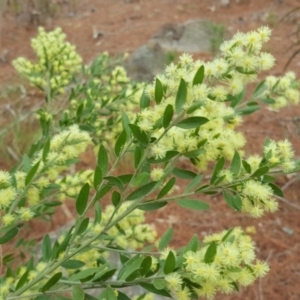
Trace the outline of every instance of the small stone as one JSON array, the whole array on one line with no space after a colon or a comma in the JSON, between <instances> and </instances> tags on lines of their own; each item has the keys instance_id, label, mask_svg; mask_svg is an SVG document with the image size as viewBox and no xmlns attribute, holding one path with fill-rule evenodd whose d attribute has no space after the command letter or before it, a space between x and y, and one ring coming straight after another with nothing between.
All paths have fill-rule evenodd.
<instances>
[{"instance_id":1,"label":"small stone","mask_svg":"<svg viewBox=\"0 0 300 300\"><path fill-rule=\"evenodd\" d=\"M220 3L222 7L228 7L230 4L230 0L221 0Z\"/></svg>"},{"instance_id":2,"label":"small stone","mask_svg":"<svg viewBox=\"0 0 300 300\"><path fill-rule=\"evenodd\" d=\"M289 235L293 235L294 234L294 230L291 228L287 227L283 227L282 229L285 233Z\"/></svg>"}]
</instances>

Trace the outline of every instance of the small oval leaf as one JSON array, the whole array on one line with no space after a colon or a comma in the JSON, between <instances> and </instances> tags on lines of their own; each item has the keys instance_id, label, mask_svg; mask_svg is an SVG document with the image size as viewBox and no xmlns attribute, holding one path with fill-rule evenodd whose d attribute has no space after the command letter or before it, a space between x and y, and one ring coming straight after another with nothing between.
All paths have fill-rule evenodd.
<instances>
[{"instance_id":1,"label":"small oval leaf","mask_svg":"<svg viewBox=\"0 0 300 300\"><path fill-rule=\"evenodd\" d=\"M88 183L86 183L82 188L80 191L76 201L76 210L79 215L82 215L84 212L86 208L89 196L90 187Z\"/></svg>"}]
</instances>

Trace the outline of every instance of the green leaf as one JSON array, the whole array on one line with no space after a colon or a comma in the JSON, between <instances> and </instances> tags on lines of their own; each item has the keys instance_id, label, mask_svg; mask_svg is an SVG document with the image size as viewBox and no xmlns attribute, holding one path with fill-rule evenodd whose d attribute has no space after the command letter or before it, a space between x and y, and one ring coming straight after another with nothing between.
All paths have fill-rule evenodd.
<instances>
[{"instance_id":1,"label":"green leaf","mask_svg":"<svg viewBox=\"0 0 300 300\"><path fill-rule=\"evenodd\" d=\"M99 298L95 298L95 297L89 294L85 293L85 300L99 300Z\"/></svg>"},{"instance_id":2,"label":"green leaf","mask_svg":"<svg viewBox=\"0 0 300 300\"><path fill-rule=\"evenodd\" d=\"M69 269L78 269L86 265L85 264L85 263L81 261L77 260L69 260L64 262L63 262L61 266L64 268Z\"/></svg>"},{"instance_id":3,"label":"green leaf","mask_svg":"<svg viewBox=\"0 0 300 300\"><path fill-rule=\"evenodd\" d=\"M117 298L116 294L115 294L113 289L109 286L106 288L106 299L113 300L117 300Z\"/></svg>"},{"instance_id":4,"label":"green leaf","mask_svg":"<svg viewBox=\"0 0 300 300\"><path fill-rule=\"evenodd\" d=\"M122 175L118 176L118 177L124 185L129 183L131 180L133 176L133 174L126 174Z\"/></svg>"},{"instance_id":5,"label":"green leaf","mask_svg":"<svg viewBox=\"0 0 300 300\"><path fill-rule=\"evenodd\" d=\"M230 171L234 174L239 174L241 167L241 158L238 152L239 151L235 151L235 153L232 160L230 167Z\"/></svg>"},{"instance_id":6,"label":"green leaf","mask_svg":"<svg viewBox=\"0 0 300 300\"><path fill-rule=\"evenodd\" d=\"M266 174L264 175L263 176L262 181L265 183L271 183L275 182L276 178L272 176Z\"/></svg>"},{"instance_id":7,"label":"green leaf","mask_svg":"<svg viewBox=\"0 0 300 300\"><path fill-rule=\"evenodd\" d=\"M134 165L135 169L137 169L142 158L143 152L139 146L136 146L134 152Z\"/></svg>"},{"instance_id":8,"label":"green leaf","mask_svg":"<svg viewBox=\"0 0 300 300\"><path fill-rule=\"evenodd\" d=\"M163 251L162 250L167 247L172 238L173 234L173 228L169 228L162 236L160 239L158 247L159 251Z\"/></svg>"},{"instance_id":9,"label":"green leaf","mask_svg":"<svg viewBox=\"0 0 300 300\"><path fill-rule=\"evenodd\" d=\"M115 147L115 153L117 157L119 156L125 144L127 139L127 135L125 130L123 130L119 136L116 142Z\"/></svg>"},{"instance_id":10,"label":"green leaf","mask_svg":"<svg viewBox=\"0 0 300 300\"><path fill-rule=\"evenodd\" d=\"M163 86L161 82L158 78L156 78L155 83L155 101L158 105L160 103L163 97Z\"/></svg>"},{"instance_id":11,"label":"green leaf","mask_svg":"<svg viewBox=\"0 0 300 300\"><path fill-rule=\"evenodd\" d=\"M160 295L167 297L172 298L172 297L169 292L164 289L160 290L156 289L153 284L149 283L140 283L139 285L145 289L146 290L150 292L155 294Z\"/></svg>"},{"instance_id":12,"label":"green leaf","mask_svg":"<svg viewBox=\"0 0 300 300\"><path fill-rule=\"evenodd\" d=\"M122 123L123 127L125 130L127 134L127 137L129 137L131 133L131 131L129 127L130 120L129 119L128 114L127 116L126 112L123 111L122 114Z\"/></svg>"},{"instance_id":13,"label":"green leaf","mask_svg":"<svg viewBox=\"0 0 300 300\"><path fill-rule=\"evenodd\" d=\"M197 71L194 77L193 81L193 85L202 84L202 83L204 79L204 74L205 68L204 70L204 65L201 65Z\"/></svg>"},{"instance_id":14,"label":"green leaf","mask_svg":"<svg viewBox=\"0 0 300 300\"><path fill-rule=\"evenodd\" d=\"M76 111L76 116L78 121L79 121L83 111L84 105L84 103L81 103L78 107Z\"/></svg>"},{"instance_id":15,"label":"green leaf","mask_svg":"<svg viewBox=\"0 0 300 300\"><path fill-rule=\"evenodd\" d=\"M230 228L224 236L223 236L222 240L223 242L226 241L226 240L235 228L231 228L231 230Z\"/></svg>"},{"instance_id":16,"label":"green leaf","mask_svg":"<svg viewBox=\"0 0 300 300\"><path fill-rule=\"evenodd\" d=\"M197 174L191 171L177 168L174 168L172 172L175 176L180 178L189 180L194 179L197 175Z\"/></svg>"},{"instance_id":17,"label":"green leaf","mask_svg":"<svg viewBox=\"0 0 300 300\"><path fill-rule=\"evenodd\" d=\"M185 252L190 251L196 252L198 250L200 242L199 241L199 240L198 236L194 234L185 248Z\"/></svg>"},{"instance_id":18,"label":"green leaf","mask_svg":"<svg viewBox=\"0 0 300 300\"><path fill-rule=\"evenodd\" d=\"M261 94L266 90L265 80L264 80L260 82L256 87L253 93L253 96L256 97Z\"/></svg>"},{"instance_id":19,"label":"green leaf","mask_svg":"<svg viewBox=\"0 0 300 300\"><path fill-rule=\"evenodd\" d=\"M124 264L129 260L129 256L125 255L126 254L119 253L120 260L122 264Z\"/></svg>"},{"instance_id":20,"label":"green leaf","mask_svg":"<svg viewBox=\"0 0 300 300\"><path fill-rule=\"evenodd\" d=\"M174 271L176 264L176 259L174 254L173 251L169 251L169 253L166 259L164 266L164 273L167 274L172 273Z\"/></svg>"},{"instance_id":21,"label":"green leaf","mask_svg":"<svg viewBox=\"0 0 300 300\"><path fill-rule=\"evenodd\" d=\"M149 201L142 203L144 204L140 204L137 208L144 211L150 211L157 210L167 205L167 201L160 202L156 202L152 200L153 201Z\"/></svg>"},{"instance_id":22,"label":"green leaf","mask_svg":"<svg viewBox=\"0 0 300 300\"><path fill-rule=\"evenodd\" d=\"M106 150L104 146L102 145L101 144L98 153L98 166L99 166L101 170L102 176L105 176L108 168L108 155Z\"/></svg>"},{"instance_id":23,"label":"green leaf","mask_svg":"<svg viewBox=\"0 0 300 300\"><path fill-rule=\"evenodd\" d=\"M200 174L198 175L192 179L190 183L187 186L184 192L185 194L190 192L197 187L202 180L203 179L203 175Z\"/></svg>"},{"instance_id":24,"label":"green leaf","mask_svg":"<svg viewBox=\"0 0 300 300\"><path fill-rule=\"evenodd\" d=\"M187 114L191 114L192 113L196 110L202 106L203 106L204 102L202 101L196 101L198 102L194 102L191 106L190 105L186 111Z\"/></svg>"},{"instance_id":25,"label":"green leaf","mask_svg":"<svg viewBox=\"0 0 300 300\"><path fill-rule=\"evenodd\" d=\"M53 207L58 206L62 204L62 202L58 201L49 201L42 203L47 207Z\"/></svg>"},{"instance_id":26,"label":"green leaf","mask_svg":"<svg viewBox=\"0 0 300 300\"><path fill-rule=\"evenodd\" d=\"M150 98L145 91L145 88L140 99L140 108L141 110L146 108L150 106Z\"/></svg>"},{"instance_id":27,"label":"green leaf","mask_svg":"<svg viewBox=\"0 0 300 300\"><path fill-rule=\"evenodd\" d=\"M190 158L195 158L199 156L200 155L205 153L205 150L203 149L197 149L195 150L194 150L183 153L184 156Z\"/></svg>"},{"instance_id":28,"label":"green leaf","mask_svg":"<svg viewBox=\"0 0 300 300\"><path fill-rule=\"evenodd\" d=\"M210 120L204 117L199 117L195 116L197 117L190 117L181 121L175 125L183 129L190 129L197 128L202 125L208 122Z\"/></svg>"},{"instance_id":29,"label":"green leaf","mask_svg":"<svg viewBox=\"0 0 300 300\"><path fill-rule=\"evenodd\" d=\"M54 251L55 244L53 247L52 255L51 259L56 258L57 258L58 255L66 250L68 246L70 240L72 236L71 231L73 227L73 225L70 230L68 232L63 241L60 243L58 248L57 251ZM56 257L53 256L56 255Z\"/></svg>"},{"instance_id":30,"label":"green leaf","mask_svg":"<svg viewBox=\"0 0 300 300\"><path fill-rule=\"evenodd\" d=\"M146 256L143 260L140 267L141 271L140 269L140 272L143 277L145 275L150 271L152 263L152 259L151 256Z\"/></svg>"},{"instance_id":31,"label":"green leaf","mask_svg":"<svg viewBox=\"0 0 300 300\"><path fill-rule=\"evenodd\" d=\"M20 288L27 282L28 278L28 277L30 270L27 270L21 277L18 282L16 286L16 290L18 290Z\"/></svg>"},{"instance_id":32,"label":"green leaf","mask_svg":"<svg viewBox=\"0 0 300 300\"><path fill-rule=\"evenodd\" d=\"M170 104L168 104L164 112L163 119L163 127L166 128L167 128L172 120L173 116L173 106Z\"/></svg>"},{"instance_id":33,"label":"green leaf","mask_svg":"<svg viewBox=\"0 0 300 300\"><path fill-rule=\"evenodd\" d=\"M267 98L260 99L261 102L268 104L272 104L276 103L276 100L275 100L271 98L267 97Z\"/></svg>"},{"instance_id":34,"label":"green leaf","mask_svg":"<svg viewBox=\"0 0 300 300\"><path fill-rule=\"evenodd\" d=\"M147 134L143 131L136 125L132 124L129 124L129 126L133 135L142 145L147 146L149 142Z\"/></svg>"},{"instance_id":35,"label":"green leaf","mask_svg":"<svg viewBox=\"0 0 300 300\"><path fill-rule=\"evenodd\" d=\"M115 191L113 191L112 196L112 202L115 207L117 207L121 199L121 196L119 192Z\"/></svg>"},{"instance_id":36,"label":"green leaf","mask_svg":"<svg viewBox=\"0 0 300 300\"><path fill-rule=\"evenodd\" d=\"M45 292L47 291L53 286L60 280L62 276L62 272L57 272L59 273L54 274L44 285L41 289L41 292Z\"/></svg>"},{"instance_id":37,"label":"green leaf","mask_svg":"<svg viewBox=\"0 0 300 300\"><path fill-rule=\"evenodd\" d=\"M50 150L50 139L48 138L45 144L43 149L42 156L43 162L46 162L47 157Z\"/></svg>"},{"instance_id":38,"label":"green leaf","mask_svg":"<svg viewBox=\"0 0 300 300\"><path fill-rule=\"evenodd\" d=\"M261 167L254 172L251 176L254 177L258 177L266 174L267 172L268 174L269 168L270 167L264 166L262 167Z\"/></svg>"},{"instance_id":39,"label":"green leaf","mask_svg":"<svg viewBox=\"0 0 300 300\"><path fill-rule=\"evenodd\" d=\"M248 71L241 67L236 67L236 71L242 74L243 74L249 75L256 74L258 73L254 70L250 71Z\"/></svg>"},{"instance_id":40,"label":"green leaf","mask_svg":"<svg viewBox=\"0 0 300 300\"><path fill-rule=\"evenodd\" d=\"M25 185L27 186L31 181L34 177L38 170L40 163L40 161L38 161L31 169L28 173L25 180Z\"/></svg>"},{"instance_id":41,"label":"green leaf","mask_svg":"<svg viewBox=\"0 0 300 300\"><path fill-rule=\"evenodd\" d=\"M154 287L158 290L162 290L162 289L166 288L167 284L166 280L162 279L154 279L153 282Z\"/></svg>"},{"instance_id":42,"label":"green leaf","mask_svg":"<svg viewBox=\"0 0 300 300\"><path fill-rule=\"evenodd\" d=\"M240 211L242 207L242 202L240 196L238 195L235 196L225 191L223 191L223 196L228 205L235 210Z\"/></svg>"},{"instance_id":43,"label":"green leaf","mask_svg":"<svg viewBox=\"0 0 300 300\"><path fill-rule=\"evenodd\" d=\"M206 251L204 258L204 262L207 263L211 263L213 262L217 252L217 246L216 242L212 242L209 246L207 250Z\"/></svg>"},{"instance_id":44,"label":"green leaf","mask_svg":"<svg viewBox=\"0 0 300 300\"><path fill-rule=\"evenodd\" d=\"M103 271L103 267L99 267L97 268L91 268L79 271L79 272L74 274L71 276L70 276L69 280L74 281L85 281L83 280L92 276L94 277L95 274L99 272ZM90 280L92 279L91 277Z\"/></svg>"},{"instance_id":45,"label":"green leaf","mask_svg":"<svg viewBox=\"0 0 300 300\"><path fill-rule=\"evenodd\" d=\"M152 181L154 182L150 182L139 188L134 191L128 196L126 200L133 200L140 199L144 197L151 192L157 183L156 181Z\"/></svg>"},{"instance_id":46,"label":"green leaf","mask_svg":"<svg viewBox=\"0 0 300 300\"><path fill-rule=\"evenodd\" d=\"M41 249L42 247L42 256L44 261L47 262L50 260L51 256L52 247L51 246L51 240L48 234L46 234L43 239Z\"/></svg>"},{"instance_id":47,"label":"green leaf","mask_svg":"<svg viewBox=\"0 0 300 300\"><path fill-rule=\"evenodd\" d=\"M125 294L121 292L118 290L118 295L117 300L131 300L131 298L130 298Z\"/></svg>"},{"instance_id":48,"label":"green leaf","mask_svg":"<svg viewBox=\"0 0 300 300\"><path fill-rule=\"evenodd\" d=\"M98 164L95 169L93 182L95 190L96 188L97 190L97 188L100 184L101 183L103 178L102 177L102 172L100 167L99 166Z\"/></svg>"},{"instance_id":49,"label":"green leaf","mask_svg":"<svg viewBox=\"0 0 300 300\"><path fill-rule=\"evenodd\" d=\"M115 268L111 268L105 267L104 270L103 270L95 275L93 281L98 281L103 282L107 280L112 277L115 273L117 269Z\"/></svg>"},{"instance_id":50,"label":"green leaf","mask_svg":"<svg viewBox=\"0 0 300 300\"><path fill-rule=\"evenodd\" d=\"M245 107L246 108L239 109L235 112L238 114L245 115L250 114L260 109L260 106L256 105L252 105Z\"/></svg>"},{"instance_id":51,"label":"green leaf","mask_svg":"<svg viewBox=\"0 0 300 300\"><path fill-rule=\"evenodd\" d=\"M120 280L125 280L133 273L137 270L140 270L141 264L144 258L139 255L137 255L133 257L124 264L119 272L117 279Z\"/></svg>"},{"instance_id":52,"label":"green leaf","mask_svg":"<svg viewBox=\"0 0 300 300\"><path fill-rule=\"evenodd\" d=\"M202 201L193 199L178 199L180 200L176 200L176 203L185 208L195 210L207 210L211 207L208 204Z\"/></svg>"},{"instance_id":53,"label":"green leaf","mask_svg":"<svg viewBox=\"0 0 300 300\"><path fill-rule=\"evenodd\" d=\"M116 187L121 191L125 190L124 189L122 181L117 177L112 176L108 176L103 178L108 181L107 184L109 186Z\"/></svg>"},{"instance_id":54,"label":"green leaf","mask_svg":"<svg viewBox=\"0 0 300 300\"><path fill-rule=\"evenodd\" d=\"M225 158L223 157L221 157L218 161L214 169L211 179L210 184L212 184L218 179L218 175L221 170L222 170L225 163Z\"/></svg>"},{"instance_id":55,"label":"green leaf","mask_svg":"<svg viewBox=\"0 0 300 300\"><path fill-rule=\"evenodd\" d=\"M96 196L96 200L98 200L105 196L111 189L112 187L112 185L108 184L106 185L105 185L97 192Z\"/></svg>"},{"instance_id":56,"label":"green leaf","mask_svg":"<svg viewBox=\"0 0 300 300\"><path fill-rule=\"evenodd\" d=\"M280 197L284 197L284 195L281 189L276 185L272 183L267 184L272 188L274 195L276 195Z\"/></svg>"},{"instance_id":57,"label":"green leaf","mask_svg":"<svg viewBox=\"0 0 300 300\"><path fill-rule=\"evenodd\" d=\"M163 197L168 194L168 193L173 187L176 181L176 178L174 177L172 177L164 186L159 193L157 197L157 199L159 199Z\"/></svg>"},{"instance_id":58,"label":"green leaf","mask_svg":"<svg viewBox=\"0 0 300 300\"><path fill-rule=\"evenodd\" d=\"M237 194L238 195L235 195L234 199L233 204L236 208L236 210L241 211L242 207L242 201L241 197Z\"/></svg>"},{"instance_id":59,"label":"green leaf","mask_svg":"<svg viewBox=\"0 0 300 300\"><path fill-rule=\"evenodd\" d=\"M77 234L78 235L80 235L85 232L89 224L89 219L88 217L86 218L82 221L80 226L79 227Z\"/></svg>"},{"instance_id":60,"label":"green leaf","mask_svg":"<svg viewBox=\"0 0 300 300\"><path fill-rule=\"evenodd\" d=\"M79 286L74 285L72 288L72 299L75 300L85 300L85 294L83 289Z\"/></svg>"},{"instance_id":61,"label":"green leaf","mask_svg":"<svg viewBox=\"0 0 300 300\"><path fill-rule=\"evenodd\" d=\"M76 203L76 210L79 215L82 215L84 212L86 208L88 202L90 187L88 183L86 183L81 189L77 198Z\"/></svg>"},{"instance_id":62,"label":"green leaf","mask_svg":"<svg viewBox=\"0 0 300 300\"><path fill-rule=\"evenodd\" d=\"M237 106L244 98L246 94L246 88L244 88L239 94L234 96L230 95L228 95L229 102L230 100L231 102L230 106L233 108Z\"/></svg>"},{"instance_id":63,"label":"green leaf","mask_svg":"<svg viewBox=\"0 0 300 300\"><path fill-rule=\"evenodd\" d=\"M178 90L176 97L175 104L176 112L179 113L182 111L182 108L186 101L187 95L187 85L183 78L182 80L181 78Z\"/></svg>"},{"instance_id":64,"label":"green leaf","mask_svg":"<svg viewBox=\"0 0 300 300\"><path fill-rule=\"evenodd\" d=\"M132 181L131 186L136 187L146 184L149 180L150 176L149 173L144 172L142 173L141 173Z\"/></svg>"},{"instance_id":65,"label":"green leaf","mask_svg":"<svg viewBox=\"0 0 300 300\"><path fill-rule=\"evenodd\" d=\"M20 227L16 226L18 227L15 227L11 229L7 232L1 237L0 238L0 244L2 244L6 243L11 240L18 234Z\"/></svg>"},{"instance_id":66,"label":"green leaf","mask_svg":"<svg viewBox=\"0 0 300 300\"><path fill-rule=\"evenodd\" d=\"M243 160L242 159L242 163L243 167L247 173L251 174L251 167L249 163L247 161Z\"/></svg>"},{"instance_id":67,"label":"green leaf","mask_svg":"<svg viewBox=\"0 0 300 300\"><path fill-rule=\"evenodd\" d=\"M95 208L95 215L94 224L99 224L101 222L102 216L102 211L101 206L99 202L97 202Z\"/></svg>"}]
</instances>

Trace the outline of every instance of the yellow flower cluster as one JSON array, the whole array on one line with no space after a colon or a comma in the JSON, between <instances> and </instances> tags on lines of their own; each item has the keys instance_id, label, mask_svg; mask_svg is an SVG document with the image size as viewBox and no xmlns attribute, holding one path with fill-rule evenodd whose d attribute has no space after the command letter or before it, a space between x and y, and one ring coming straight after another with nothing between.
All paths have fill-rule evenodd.
<instances>
[{"instance_id":1,"label":"yellow flower cluster","mask_svg":"<svg viewBox=\"0 0 300 300\"><path fill-rule=\"evenodd\" d=\"M291 172L297 167L294 158L294 152L292 144L287 140L282 140L277 142L273 140L269 140L264 147L264 155L271 168L277 167L275 168L286 173ZM263 158L258 155L251 155L247 160L251 168L252 172L258 169Z\"/></svg>"},{"instance_id":2,"label":"yellow flower cluster","mask_svg":"<svg viewBox=\"0 0 300 300\"><path fill-rule=\"evenodd\" d=\"M58 167L65 167L70 160L77 159L81 153L83 153L87 147L91 142L91 138L89 134L85 131L79 129L78 125L72 125L53 137L50 144L50 150L46 158L45 163L41 161L40 168L41 169L47 164L51 165L55 165ZM52 175L53 169L52 167L51 170L48 170L48 176L53 180L57 179L57 176ZM35 160L34 163L40 160L42 156L42 152L41 151Z\"/></svg>"},{"instance_id":3,"label":"yellow flower cluster","mask_svg":"<svg viewBox=\"0 0 300 300\"><path fill-rule=\"evenodd\" d=\"M102 144L109 147L123 129L120 121L121 117L120 111L126 111L131 123L135 120L136 114L135 112L141 95L143 84L132 83L127 75L126 70L121 66L117 65L119 62L117 58L112 59L106 51L98 56L93 60L91 64L83 68L83 79L82 88L73 96L69 106L64 112L65 119L78 122L78 108L84 111L81 122L92 128L97 139L101 139ZM79 75L77 79L81 80Z\"/></svg>"},{"instance_id":4,"label":"yellow flower cluster","mask_svg":"<svg viewBox=\"0 0 300 300\"><path fill-rule=\"evenodd\" d=\"M137 249L144 246L147 243L153 243L157 235L156 230L150 225L145 223L145 216L143 211L139 210L134 210L119 222L117 226L110 228L107 232L109 235L114 237L114 243L118 246L124 248ZM101 223L95 225L91 228L91 232L94 234L100 233L105 227L115 209L114 205L108 205L105 210L103 214ZM122 214L128 209L130 203L124 203L115 215L114 219L118 218Z\"/></svg>"},{"instance_id":5,"label":"yellow flower cluster","mask_svg":"<svg viewBox=\"0 0 300 300\"><path fill-rule=\"evenodd\" d=\"M3 225L8 226L17 220L28 221L34 217L34 207L39 204L43 196L43 190L54 183L61 185L61 194L58 196L60 200L64 200L68 196L75 196L83 182L88 182L93 172L88 170L73 176L68 176L63 179L59 178L61 173L69 168L69 165L75 163L80 154L84 152L86 148L90 143L91 139L88 133L80 130L77 125L73 125L54 136L51 140L48 155L42 161L42 151L38 153L32 163L32 167L39 162L39 167L34 179L30 185L26 186L25 181L28 173L21 171L16 171L13 175L15 177L16 187L12 186L12 175L5 171L0 171L0 192L0 210L7 209L19 196L26 197L28 207L23 207L10 213L5 213L1 218Z\"/></svg>"},{"instance_id":6,"label":"yellow flower cluster","mask_svg":"<svg viewBox=\"0 0 300 300\"><path fill-rule=\"evenodd\" d=\"M90 93L96 93L95 106L96 109L100 109L103 102L108 103L105 105L112 108L111 113L109 116L114 118L115 122L107 129L107 118L100 116L96 119L94 126L98 129L96 133L97 136L105 140L109 147L110 142L115 140L118 135L122 130L122 126L120 120L120 111L126 111L127 115L132 123L135 119L136 115L135 111L138 106L139 101L142 91L142 84L132 84L125 69L120 66L116 66L111 72L110 74L104 75L99 78L99 90L90 90ZM122 98L116 100L116 96L123 92ZM98 92L100 89L101 93Z\"/></svg>"},{"instance_id":7,"label":"yellow flower cluster","mask_svg":"<svg viewBox=\"0 0 300 300\"><path fill-rule=\"evenodd\" d=\"M165 129L154 129L157 121L162 118L165 110L168 104L175 106L175 99L179 81L183 74L188 86L187 102L184 109L187 109L197 102L201 102L200 107L193 112L191 116L208 118L210 121L201 126L201 130L197 133L191 129L184 129L174 126L167 132L162 139L152 147L151 154L157 159L165 157L167 151L174 150L184 153L198 149L199 142L207 140L204 146L205 154L198 156L198 168L205 171L208 162L216 160L220 155L229 158L233 156L234 151L244 146L245 140L242 134L234 131L234 128L242 122L241 118L235 114L234 110L223 103L218 102L209 98L211 94L211 89L208 83L192 86L191 82L196 71L202 63L198 61L194 62L190 57L189 63L183 64L182 60L188 55L182 55L180 65L176 66L172 64L166 68L165 74L159 77L161 81L167 88L167 97L159 104L141 111L138 117L139 118L138 125L143 131L150 133L152 137L159 138ZM154 99L154 86L150 86L148 90L150 97ZM170 68L174 68L174 72L170 72Z\"/></svg>"},{"instance_id":8,"label":"yellow flower cluster","mask_svg":"<svg viewBox=\"0 0 300 300\"><path fill-rule=\"evenodd\" d=\"M250 180L243 183L243 186L241 190L242 206L242 211L249 213L253 217L257 218L262 216L265 211L270 212L275 212L278 208L278 202L272 198L273 194L272 188L268 185L255 180Z\"/></svg>"},{"instance_id":9,"label":"yellow flower cluster","mask_svg":"<svg viewBox=\"0 0 300 300\"><path fill-rule=\"evenodd\" d=\"M243 286L247 286L251 284L258 278L265 276L269 269L268 265L264 262L259 261L255 261L254 244L250 236L245 235L243 231L239 228L235 228L228 235L228 231L224 231L220 233L207 236L204 240L205 246L196 252L187 251L183 256L184 271L173 273L166 275L165 279L167 283L168 288L175 300L189 300L193 291L199 296L209 299L213 299L217 292L228 294L234 291L237 285ZM212 261L206 263L206 254L213 241L216 245L216 253ZM191 290L186 286L182 284L185 277L200 287L195 287Z\"/></svg>"},{"instance_id":10,"label":"yellow flower cluster","mask_svg":"<svg viewBox=\"0 0 300 300\"><path fill-rule=\"evenodd\" d=\"M162 119L167 105L172 105L174 109L180 80L184 79L187 86L186 102L183 109L189 117L204 117L210 120L203 125L199 131L192 129L184 129L175 125L157 143L152 146L152 156L158 159L165 157L167 151L174 150L183 153L196 150L200 142L204 151L197 158L197 165L200 170L206 170L208 162L217 160L221 156L231 160L235 150L240 150L245 144L245 137L234 129L243 122L240 114L227 104L228 100L238 97L247 83L256 81L259 72L270 69L276 62L272 55L261 51L263 44L269 40L272 31L267 27L262 27L255 31L244 33L237 33L230 41L226 41L220 46L221 54L211 62L194 61L189 54L183 54L179 59L179 64L172 63L166 67L165 72L157 77L163 85L163 89L165 94L160 103L142 110L139 114L137 124L142 130L148 133L154 138L159 138L165 130L158 125ZM298 103L299 93L296 89L300 84L296 84L295 75L289 73L278 80L273 77L268 77L265 82L264 91L260 87L259 97L268 98L275 93L279 95L284 94L290 103ZM204 66L204 78L202 84L195 84L194 79L200 66ZM155 99L155 84L147 86L147 92L151 99ZM271 106L277 108L280 101L277 96L276 100L268 99L269 103L276 101ZM226 179L230 183L230 173ZM203 147L202 141L206 141Z\"/></svg>"},{"instance_id":11,"label":"yellow flower cluster","mask_svg":"<svg viewBox=\"0 0 300 300\"><path fill-rule=\"evenodd\" d=\"M131 83L126 71L122 66L116 66L109 74L101 76L99 78L92 81L99 87L88 90L89 97L95 101L95 109L100 110L105 102L107 104L103 107L110 109L109 118L113 118L114 122L111 124L107 124L108 118L98 114L93 124L93 126L97 129L96 133L97 137L101 137L101 141L103 140L105 146L111 146L111 141L115 141L118 135L123 129L120 119L120 111L126 111L127 114L131 122L135 121L136 115L135 111L138 106L139 99L142 92L142 85L140 84L135 85ZM123 91L121 99L119 96L122 90Z\"/></svg>"},{"instance_id":12,"label":"yellow flower cluster","mask_svg":"<svg viewBox=\"0 0 300 300\"><path fill-rule=\"evenodd\" d=\"M110 228L107 232L113 239L109 243L124 249L132 250L136 250L142 247L147 243L153 243L156 238L157 234L156 230L149 224L145 223L145 216L143 211L139 210L135 210L129 214L119 222L117 226ZM81 269L86 269L96 267L99 259L108 258L109 252L97 249L97 247L101 248L106 246L102 239L95 241L93 244L94 248L84 252L76 254L74 257L75 260L80 260L86 264ZM102 232L115 209L113 205L108 205L102 215L102 221L99 223L89 225L86 235L88 237L93 236ZM129 205L130 204L125 203L114 217L116 218L126 211ZM63 235L59 238L59 242L62 242L65 236ZM83 239L78 235L77 240Z\"/></svg>"},{"instance_id":13,"label":"yellow flower cluster","mask_svg":"<svg viewBox=\"0 0 300 300\"><path fill-rule=\"evenodd\" d=\"M20 74L26 77L34 85L44 90L48 90L49 88L53 91L64 93L63 87L69 84L74 73L80 68L82 61L81 57L76 52L75 46L65 41L65 35L60 28L58 28L51 32L46 33L44 29L40 27L38 31L37 37L32 39L31 45L36 53L38 60L36 64L22 57L19 58L13 61L13 65Z\"/></svg>"},{"instance_id":14,"label":"yellow flower cluster","mask_svg":"<svg viewBox=\"0 0 300 300\"><path fill-rule=\"evenodd\" d=\"M12 178L10 174L6 171L0 171L0 210L2 210L8 208L15 199L17 195L17 191L16 190L12 185ZM7 220L5 220L8 221L9 224L8 218Z\"/></svg>"},{"instance_id":15,"label":"yellow flower cluster","mask_svg":"<svg viewBox=\"0 0 300 300\"><path fill-rule=\"evenodd\" d=\"M276 142L272 140L270 140L268 144L264 146L264 153L268 160L271 165L276 166L281 169L285 172L289 172L293 170L296 166L294 159L293 161L294 155L294 153L292 144L287 140L282 140L278 142Z\"/></svg>"},{"instance_id":16,"label":"yellow flower cluster","mask_svg":"<svg viewBox=\"0 0 300 300\"><path fill-rule=\"evenodd\" d=\"M71 175L67 175L63 178L60 178L55 181L56 184L60 185L60 193L57 197L60 201L64 201L68 198L76 198L79 193L81 188L84 183L88 183L92 186L92 176L94 172L93 170L85 170Z\"/></svg>"},{"instance_id":17,"label":"yellow flower cluster","mask_svg":"<svg viewBox=\"0 0 300 300\"><path fill-rule=\"evenodd\" d=\"M265 88L264 93L263 91L262 96L272 99L274 102L269 105L269 109L277 111L280 109L290 104L298 104L300 98L299 87L300 85L298 80L296 80L296 76L294 72L289 72L281 77L269 76L266 78L264 86Z\"/></svg>"}]
</instances>

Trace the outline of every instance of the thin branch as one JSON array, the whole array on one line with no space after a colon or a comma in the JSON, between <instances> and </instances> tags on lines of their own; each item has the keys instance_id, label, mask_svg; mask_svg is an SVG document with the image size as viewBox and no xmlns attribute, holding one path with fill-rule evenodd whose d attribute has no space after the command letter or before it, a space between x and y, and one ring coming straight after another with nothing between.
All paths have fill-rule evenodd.
<instances>
[{"instance_id":1,"label":"thin branch","mask_svg":"<svg viewBox=\"0 0 300 300\"><path fill-rule=\"evenodd\" d=\"M281 187L282 191L283 191L287 189L294 183L298 181L299 181L299 177L297 176L296 176L292 178L285 184L284 184L282 188Z\"/></svg>"},{"instance_id":2,"label":"thin branch","mask_svg":"<svg viewBox=\"0 0 300 300\"><path fill-rule=\"evenodd\" d=\"M300 210L300 206L297 205L290 202L286 199L282 197L274 195L275 197L276 198L281 201L294 208Z\"/></svg>"}]
</instances>

